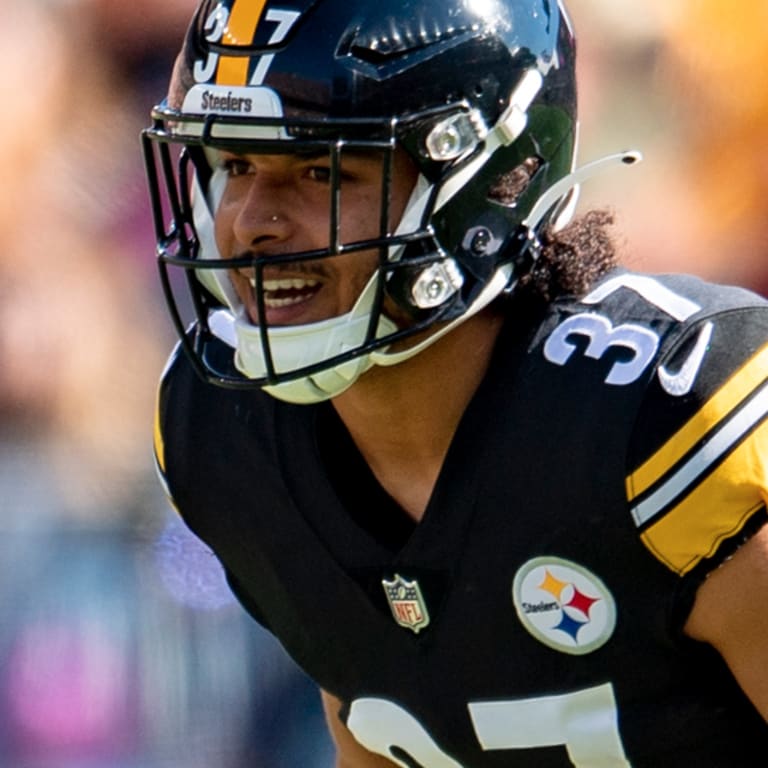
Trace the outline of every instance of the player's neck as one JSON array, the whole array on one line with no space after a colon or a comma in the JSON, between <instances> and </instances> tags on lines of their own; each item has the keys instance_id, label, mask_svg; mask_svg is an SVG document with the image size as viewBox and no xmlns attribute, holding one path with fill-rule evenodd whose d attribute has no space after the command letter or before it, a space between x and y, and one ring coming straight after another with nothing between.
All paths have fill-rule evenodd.
<instances>
[{"instance_id":1,"label":"player's neck","mask_svg":"<svg viewBox=\"0 0 768 768\"><path fill-rule=\"evenodd\" d=\"M486 373L495 342L502 324L501 316L488 311L466 321L433 345L409 360L388 368L376 367L363 376L352 388L334 400L334 405L362 454L381 484L413 518L419 520L423 514L459 421Z\"/></svg>"}]
</instances>

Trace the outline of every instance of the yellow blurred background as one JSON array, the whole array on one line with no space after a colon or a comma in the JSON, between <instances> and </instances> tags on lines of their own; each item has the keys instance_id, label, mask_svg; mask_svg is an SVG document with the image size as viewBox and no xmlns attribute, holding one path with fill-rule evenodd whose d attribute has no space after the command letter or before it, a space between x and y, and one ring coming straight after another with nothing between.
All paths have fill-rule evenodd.
<instances>
[{"instance_id":1,"label":"yellow blurred background","mask_svg":"<svg viewBox=\"0 0 768 768\"><path fill-rule=\"evenodd\" d=\"M331 765L315 691L272 642L235 606L209 553L188 535L169 510L155 480L150 452L155 384L174 339L162 305L153 259L154 245L138 139L152 104L162 96L167 73L194 3L190 0L3 0L0 16L0 146L3 152L0 191L0 596L0 765L10 768L245 768ZM764 210L768 183L768 3L737 4L721 0L571 0L570 7L580 44L581 162L627 147L643 150L644 163L588 182L579 205L614 208L626 265L648 271L683 271L768 292L768 227Z\"/></svg>"},{"instance_id":2,"label":"yellow blurred background","mask_svg":"<svg viewBox=\"0 0 768 768\"><path fill-rule=\"evenodd\" d=\"M582 203L614 206L624 244L624 260L629 266L648 271L685 271L723 282L737 283L764 292L768 286L768 218L765 213L768 190L768 3L735 4L722 0L571 0L569 5L579 39L583 162L615 149L638 148L645 154L643 164L594 181L585 187Z\"/></svg>"}]
</instances>

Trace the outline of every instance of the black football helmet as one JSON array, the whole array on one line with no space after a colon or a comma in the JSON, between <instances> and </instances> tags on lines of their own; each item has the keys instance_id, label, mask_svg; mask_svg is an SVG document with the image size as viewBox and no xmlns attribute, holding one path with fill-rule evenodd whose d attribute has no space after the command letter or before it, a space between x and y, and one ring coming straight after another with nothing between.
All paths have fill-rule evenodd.
<instances>
[{"instance_id":1,"label":"black football helmet","mask_svg":"<svg viewBox=\"0 0 768 768\"><path fill-rule=\"evenodd\" d=\"M199 373L212 382L230 387L260 387L289 402L314 402L337 395L372 364L389 365L408 358L514 286L536 257L537 233L563 211L573 185L562 183L572 170L575 152L576 106L574 35L562 3L551 0L203 0L195 14L174 71L167 100L155 108L143 141L155 220L160 271L171 314L183 344ZM216 148L244 153L327 152L333 193L329 197L327 249L224 260L218 252L213 230L222 182L209 158ZM378 267L350 313L315 323L293 326L254 325L246 319L228 278L227 269L249 269L258 306L263 310L263 269L272 262L310 262L374 248L378 254ZM339 234L340 166L346 151L379 149L382 159L382 211L373 213L379 235L361 242L341 242ZM387 213L394 151L404 149L418 168L418 181L398 226L392 228ZM534 170L512 201L491 193L507 173L526 163ZM384 310L390 304L402 311L395 322Z\"/></svg>"}]
</instances>

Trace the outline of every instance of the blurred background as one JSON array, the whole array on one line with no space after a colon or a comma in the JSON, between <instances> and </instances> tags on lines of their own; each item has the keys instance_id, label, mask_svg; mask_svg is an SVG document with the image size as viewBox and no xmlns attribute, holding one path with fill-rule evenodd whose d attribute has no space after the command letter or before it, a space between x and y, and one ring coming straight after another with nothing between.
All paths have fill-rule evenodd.
<instances>
[{"instance_id":1,"label":"blurred background","mask_svg":"<svg viewBox=\"0 0 768 768\"><path fill-rule=\"evenodd\" d=\"M0 219L0 766L14 768L330 768L331 754L314 688L271 640L232 602L212 555L182 528L163 498L150 458L155 384L174 340L164 311L153 261L154 246L138 139L152 104L160 98L194 0L2 0L0 33L0 140L3 150ZM581 162L621 149L641 148L646 158L640 166L595 179L584 188L580 208L599 206L615 210L625 264L646 271L683 271L768 292L768 226L764 203L768 189L768 3L738 4L723 0L571 0L570 7L580 42Z\"/></svg>"}]
</instances>

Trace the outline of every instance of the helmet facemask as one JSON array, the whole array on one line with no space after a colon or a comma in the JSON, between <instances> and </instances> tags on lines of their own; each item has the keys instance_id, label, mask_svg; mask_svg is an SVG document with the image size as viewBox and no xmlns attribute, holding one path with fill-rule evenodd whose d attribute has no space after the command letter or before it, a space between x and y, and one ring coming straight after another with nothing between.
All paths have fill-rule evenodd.
<instances>
[{"instance_id":1,"label":"helmet facemask","mask_svg":"<svg viewBox=\"0 0 768 768\"><path fill-rule=\"evenodd\" d=\"M243 145L217 140L190 144L188 138L174 162L172 141L147 148L162 169L176 164L172 182L166 184L165 196L176 200L170 205L159 250L160 275L178 329L185 329L184 343L201 364L206 377L215 376L219 383L236 387L262 386L279 396L291 387L274 388L288 381L304 380L289 392L290 399L303 401L331 396L350 384L372 364L370 353L419 333L451 316L451 297L460 285L447 283L461 278L439 267L445 260L423 222L428 186L423 178L416 184L399 226L393 226L389 210L392 193L392 164L397 141L394 135L382 140L296 138L289 147L297 153L326 153L329 170L328 246L316 249L264 255L257 253L224 259L217 248L214 223L224 184L221 170L210 167L211 150L241 151ZM352 307L341 315L295 326L269 324L266 300L271 274L292 268L309 273L334 259L367 256L376 253L375 265ZM382 209L373 215L372 236L356 241L342 240L344 155L362 151L380 155ZM262 322L251 323L229 277L234 269L251 275L253 298ZM273 154L286 148L266 141L248 143L247 153ZM414 276L414 269L420 274L427 266L430 270L429 286ZM220 350L221 340L235 349L230 361ZM421 294L421 302L402 298L408 286L411 296ZM399 286L395 295L389 292L388 285ZM155 207L164 205L159 194Z\"/></svg>"}]
</instances>

